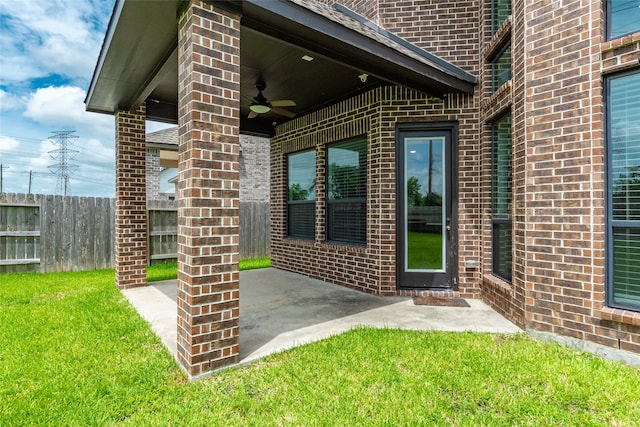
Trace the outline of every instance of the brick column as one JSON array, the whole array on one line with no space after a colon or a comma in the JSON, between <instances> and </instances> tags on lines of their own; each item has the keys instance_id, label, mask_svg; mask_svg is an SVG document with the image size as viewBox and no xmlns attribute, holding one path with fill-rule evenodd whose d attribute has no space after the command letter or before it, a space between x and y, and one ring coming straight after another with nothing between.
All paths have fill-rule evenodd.
<instances>
[{"instance_id":1,"label":"brick column","mask_svg":"<svg viewBox=\"0 0 640 427\"><path fill-rule=\"evenodd\" d=\"M526 177L524 214L526 221L524 246L526 283L526 328L618 346L618 337L615 331L600 329L606 338L594 336L603 320L592 317L594 302L601 301L604 281L604 172L602 112L601 52L602 34L600 30L602 2L594 0L560 0L552 2L524 2L525 37L524 112L526 155L522 162Z\"/></svg>"},{"instance_id":2,"label":"brick column","mask_svg":"<svg viewBox=\"0 0 640 427\"><path fill-rule=\"evenodd\" d=\"M145 166L145 126L146 110L144 105L134 112L118 111L116 115L116 176L115 253L116 285L121 289L142 286L146 285L147 243L146 179Z\"/></svg>"},{"instance_id":3,"label":"brick column","mask_svg":"<svg viewBox=\"0 0 640 427\"><path fill-rule=\"evenodd\" d=\"M179 107L178 282L178 319L177 358L191 377L198 377L224 365L237 362L239 357L239 275L238 271L239 217L239 110L240 82L239 67L240 45L240 24L238 16L233 16L199 0L193 0L178 20L179 76L178 87Z\"/></svg>"}]
</instances>

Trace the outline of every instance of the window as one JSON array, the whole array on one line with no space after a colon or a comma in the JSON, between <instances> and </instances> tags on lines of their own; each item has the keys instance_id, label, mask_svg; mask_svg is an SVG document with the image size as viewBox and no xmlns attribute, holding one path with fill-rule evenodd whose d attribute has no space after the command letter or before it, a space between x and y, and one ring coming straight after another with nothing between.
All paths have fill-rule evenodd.
<instances>
[{"instance_id":1,"label":"window","mask_svg":"<svg viewBox=\"0 0 640 427\"><path fill-rule=\"evenodd\" d=\"M640 31L640 0L607 0L607 18L608 38L612 39L638 31Z\"/></svg>"},{"instance_id":2,"label":"window","mask_svg":"<svg viewBox=\"0 0 640 427\"><path fill-rule=\"evenodd\" d=\"M512 201L512 153L511 130L511 115L509 114L496 121L492 126L492 196L493 274L510 282L512 278L512 223L511 219Z\"/></svg>"},{"instance_id":3,"label":"window","mask_svg":"<svg viewBox=\"0 0 640 427\"><path fill-rule=\"evenodd\" d=\"M366 244L366 201L367 179L367 143L365 138L338 143L328 146L327 161L327 240L331 241L358 244Z\"/></svg>"},{"instance_id":4,"label":"window","mask_svg":"<svg viewBox=\"0 0 640 427\"><path fill-rule=\"evenodd\" d=\"M505 20L507 16L511 14L511 0L492 0L492 33L495 33L500 27Z\"/></svg>"},{"instance_id":5,"label":"window","mask_svg":"<svg viewBox=\"0 0 640 427\"><path fill-rule=\"evenodd\" d=\"M511 79L511 46L507 45L497 56L492 63L493 90L494 92L510 79Z\"/></svg>"},{"instance_id":6,"label":"window","mask_svg":"<svg viewBox=\"0 0 640 427\"><path fill-rule=\"evenodd\" d=\"M608 243L608 288L607 301L610 306L636 310L640 310L640 234L640 70L633 72L614 76L607 79L607 115L608 211L607 231Z\"/></svg>"},{"instance_id":7,"label":"window","mask_svg":"<svg viewBox=\"0 0 640 427\"><path fill-rule=\"evenodd\" d=\"M288 191L287 216L287 224L288 236L305 239L314 239L315 235L315 172L316 156L314 150L309 150L288 155L287 168Z\"/></svg>"}]
</instances>

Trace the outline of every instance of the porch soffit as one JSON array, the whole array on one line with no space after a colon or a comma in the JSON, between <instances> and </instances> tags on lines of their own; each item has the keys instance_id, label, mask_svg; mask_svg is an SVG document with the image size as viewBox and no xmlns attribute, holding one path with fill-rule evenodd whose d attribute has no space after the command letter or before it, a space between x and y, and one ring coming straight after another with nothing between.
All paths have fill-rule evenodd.
<instances>
[{"instance_id":1,"label":"porch soffit","mask_svg":"<svg viewBox=\"0 0 640 427\"><path fill-rule=\"evenodd\" d=\"M472 93L476 80L473 75L381 29L340 5L329 6L314 0L245 0L241 1L216 1L215 5L241 13L241 132L272 136L273 126L289 119L271 112L248 120L249 107L257 93L255 82L262 77L268 85L263 94L270 100L293 99L297 106L288 108L299 116L380 85L397 84L435 95L447 93ZM148 119L177 124L177 15L184 2L179 0L145 1L117 0L85 102L88 111L112 114L119 110L131 110L146 101ZM303 55L313 56L312 62L300 60ZM364 83L358 76L363 73L369 76Z\"/></svg>"}]
</instances>

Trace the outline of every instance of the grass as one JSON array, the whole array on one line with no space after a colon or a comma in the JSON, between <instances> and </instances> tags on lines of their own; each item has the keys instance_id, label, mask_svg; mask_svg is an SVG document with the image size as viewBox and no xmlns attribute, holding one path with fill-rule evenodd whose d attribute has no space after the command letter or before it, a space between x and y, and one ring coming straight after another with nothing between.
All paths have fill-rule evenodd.
<instances>
[{"instance_id":1,"label":"grass","mask_svg":"<svg viewBox=\"0 0 640 427\"><path fill-rule=\"evenodd\" d=\"M437 233L431 233L409 232L407 237L408 239L408 265L409 269L442 269L442 235Z\"/></svg>"},{"instance_id":2,"label":"grass","mask_svg":"<svg viewBox=\"0 0 640 427\"><path fill-rule=\"evenodd\" d=\"M156 263L147 267L147 281L150 282L175 279L177 278L177 263L169 261L169 262ZM270 257L264 257L260 258L243 259L239 261L239 269L240 271L257 269L271 267L271 261Z\"/></svg>"},{"instance_id":3,"label":"grass","mask_svg":"<svg viewBox=\"0 0 640 427\"><path fill-rule=\"evenodd\" d=\"M248 270L259 269L264 268L271 267L271 261L270 257L264 257L262 258L243 259L239 261L239 268L241 271Z\"/></svg>"},{"instance_id":4,"label":"grass","mask_svg":"<svg viewBox=\"0 0 640 427\"><path fill-rule=\"evenodd\" d=\"M522 335L508 335L361 329L269 357L251 366L220 372L208 379L190 384L158 339L113 285L113 270L56 274L9 274L0 276L0 426L66 425L196 425L255 426L298 425L311 426L484 425L521 425L629 426L640 425L640 370Z\"/></svg>"},{"instance_id":5,"label":"grass","mask_svg":"<svg viewBox=\"0 0 640 427\"><path fill-rule=\"evenodd\" d=\"M177 277L177 262L173 261L167 261L165 262L157 263L147 266L147 282L151 282L176 279Z\"/></svg>"}]
</instances>

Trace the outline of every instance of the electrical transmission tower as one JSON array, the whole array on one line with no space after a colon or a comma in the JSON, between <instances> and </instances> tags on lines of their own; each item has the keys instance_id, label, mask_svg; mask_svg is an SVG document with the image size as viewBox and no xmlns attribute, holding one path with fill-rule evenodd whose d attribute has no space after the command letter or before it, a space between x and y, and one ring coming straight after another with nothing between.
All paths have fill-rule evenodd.
<instances>
[{"instance_id":1,"label":"electrical transmission tower","mask_svg":"<svg viewBox=\"0 0 640 427\"><path fill-rule=\"evenodd\" d=\"M57 176L56 194L63 195L70 195L70 187L69 176L72 171L79 167L69 161L79 152L68 147L73 144L72 140L79 137L72 134L76 131L54 131L52 136L49 137L57 148L48 152L52 159L57 160L58 163L48 166L52 172Z\"/></svg>"}]
</instances>

